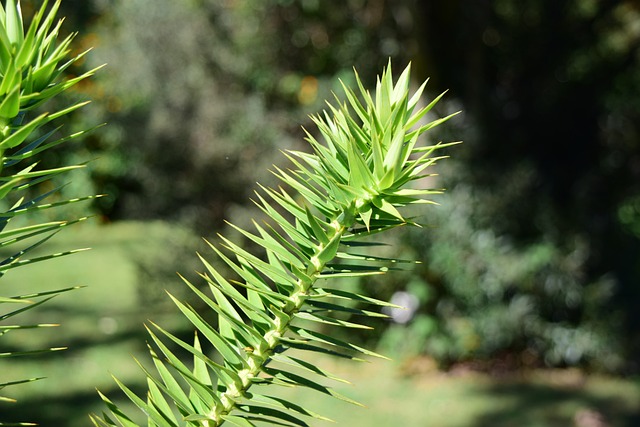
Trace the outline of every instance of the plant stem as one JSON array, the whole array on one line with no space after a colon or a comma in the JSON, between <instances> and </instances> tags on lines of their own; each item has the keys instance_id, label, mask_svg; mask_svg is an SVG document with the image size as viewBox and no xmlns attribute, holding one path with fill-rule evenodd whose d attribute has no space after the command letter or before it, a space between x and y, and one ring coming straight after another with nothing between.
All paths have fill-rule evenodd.
<instances>
[{"instance_id":1,"label":"plant stem","mask_svg":"<svg viewBox=\"0 0 640 427\"><path fill-rule=\"evenodd\" d=\"M250 368L239 371L238 374L242 380L242 384L235 384L234 388L229 388L221 394L220 399L222 404L214 409L211 414L213 425L208 421L203 422L203 427L217 427L224 423L223 416L229 414L235 407L237 402L249 389L254 384L252 380L260 374L271 355L280 342L280 338L286 333L294 316L304 305L311 289L328 262L335 258L335 254L328 260L322 263L321 256L328 248L335 248L335 252L344 234L355 222L357 201L353 201L350 208L346 209L332 221L329 230L329 242L325 244L320 243L316 248L314 255L310 257L307 275L311 280L298 279L295 291L289 296L289 300L282 309L282 314L275 313L274 321L275 327L267 331L263 337L268 347L255 349L247 353ZM364 204L360 209L365 208L369 205Z\"/></svg>"}]
</instances>

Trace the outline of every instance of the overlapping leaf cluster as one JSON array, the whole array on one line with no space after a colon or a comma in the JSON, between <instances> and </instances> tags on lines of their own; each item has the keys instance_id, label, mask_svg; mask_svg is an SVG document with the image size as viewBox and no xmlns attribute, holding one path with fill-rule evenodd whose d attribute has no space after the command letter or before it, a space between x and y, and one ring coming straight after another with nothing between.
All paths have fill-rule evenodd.
<instances>
[{"instance_id":1,"label":"overlapping leaf cluster","mask_svg":"<svg viewBox=\"0 0 640 427\"><path fill-rule=\"evenodd\" d=\"M74 252L50 254L29 259L25 258L30 252L39 247L61 228L83 219L64 220L11 227L14 218L84 200L80 198L47 203L47 199L60 190L49 185L47 191L42 192L39 188L53 177L83 166L78 165L47 169L38 169L34 156L79 136L85 132L64 135L58 127L51 126L51 122L81 107L87 103L76 103L59 110L35 114L34 110L83 79L93 74L94 70L74 78L64 80L63 72L82 56L70 57L70 45L73 35L58 41L61 20L55 18L60 4L59 0L47 11L47 0L32 19L26 33L19 1L7 0L4 7L0 6L0 248L5 255L0 262L0 278L10 269ZM30 325L8 324L9 320L29 309L33 309L56 295L70 289L64 289L31 294L27 293L16 296L0 296L0 332L0 336L16 330L52 326L48 324ZM17 379L8 381L0 377L0 390L10 385L32 381L34 379ZM33 353L33 351L17 352L0 352L0 359ZM11 370L2 370L3 377ZM0 396L0 401L12 399Z\"/></svg>"},{"instance_id":2,"label":"overlapping leaf cluster","mask_svg":"<svg viewBox=\"0 0 640 427\"><path fill-rule=\"evenodd\" d=\"M288 152L293 167L274 171L286 188L275 189L262 187L255 202L271 220L265 226L254 223L255 231L236 230L264 250L264 256L254 255L223 236L221 248L211 245L214 252L234 273L235 279L227 279L202 257L206 272L201 276L208 282L209 294L190 283L186 283L212 313L203 313L172 297L179 310L190 320L197 330L195 342L189 344L156 325L149 329L155 372L142 366L148 377L148 394L138 397L124 384L117 382L127 396L148 416L148 426L218 426L226 423L242 427L250 427L262 422L272 425L307 426L307 417L324 418L293 402L273 396L271 391L275 385L300 386L348 400L323 384L323 378L332 376L303 357L310 351L351 358L358 354L378 356L373 352L319 331L323 327L367 328L363 325L344 320L343 314L371 317L381 315L360 307L389 305L382 301L333 287L332 278L380 274L387 270L388 261L361 253L363 246L374 244L378 233L414 222L402 215L402 208L413 204L432 203L426 198L439 191L418 188L427 168L436 162L433 151L448 144L425 147L416 146L420 135L449 118L445 117L419 126L440 97L420 109L418 105L425 84L410 98L408 66L394 85L390 64L377 83L375 97L366 91L356 74L357 93L343 84L347 101L314 118L324 142L306 134L314 152ZM138 425L115 404L103 395L111 413L92 418L96 426L134 426ZM189 366L177 356L174 346L193 355L193 363ZM202 348L214 347L217 353L212 355Z\"/></svg>"}]
</instances>

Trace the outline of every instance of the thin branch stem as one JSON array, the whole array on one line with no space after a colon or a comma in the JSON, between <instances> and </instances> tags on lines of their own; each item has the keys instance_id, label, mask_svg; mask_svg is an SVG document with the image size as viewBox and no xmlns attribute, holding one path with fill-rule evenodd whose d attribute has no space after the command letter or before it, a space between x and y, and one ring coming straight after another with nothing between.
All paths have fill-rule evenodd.
<instances>
[{"instance_id":1,"label":"thin branch stem","mask_svg":"<svg viewBox=\"0 0 640 427\"><path fill-rule=\"evenodd\" d=\"M356 215L346 209L331 222L333 235L329 236L329 244L319 244L316 248L314 255L310 257L307 275L313 279L309 281L298 279L295 290L290 296L289 301L282 310L287 317L285 321L280 317L274 315L274 326L263 335L264 340L268 343L268 347L264 349L255 349L247 353L247 361L250 368L239 371L238 374L242 380L242 387L230 387L220 395L221 405L213 409L211 415L211 421L203 421L203 427L216 427L222 425L225 421L222 416L229 414L236 407L236 403L250 388L253 384L253 379L260 375L273 352L280 343L280 338L286 333L295 314L299 312L306 302L306 298L327 263L331 262L335 257L325 262L320 261L320 255L327 247L340 242L344 234L355 222ZM356 205L355 199L351 207Z\"/></svg>"}]
</instances>

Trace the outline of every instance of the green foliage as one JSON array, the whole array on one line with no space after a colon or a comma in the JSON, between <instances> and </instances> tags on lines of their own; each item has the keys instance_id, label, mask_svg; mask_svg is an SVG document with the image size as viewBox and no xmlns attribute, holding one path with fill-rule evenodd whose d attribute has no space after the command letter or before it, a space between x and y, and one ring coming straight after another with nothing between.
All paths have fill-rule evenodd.
<instances>
[{"instance_id":1,"label":"green foliage","mask_svg":"<svg viewBox=\"0 0 640 427\"><path fill-rule=\"evenodd\" d=\"M355 64L366 86L390 55L397 62L414 61L414 73L428 69L432 90L451 86L468 115L455 133L475 142L461 153L463 165L440 184L452 189L457 183L474 188L468 236L491 235L501 249L481 258L482 264L508 259L522 267L536 248L545 247L553 256L551 268L538 264L535 274L523 267L512 290L557 281L554 271L580 253L582 265L560 275L572 294L605 294L597 304L590 296L586 305L565 306L567 299L543 292L536 295L536 306L551 307L558 313L544 323L554 329L553 319L573 329L582 321L626 307L626 329L616 321L596 335L614 337L636 349L640 340L623 338L637 333L637 261L639 250L637 209L638 157L638 98L636 7L631 1L557 3L537 0L488 2L346 1L338 8L330 2L287 0L238 0L231 2L136 0L89 2L67 0L62 6L80 22L93 12L82 44L97 44L96 61L108 61L110 73L102 73L95 85L82 85L93 97L102 97L103 111L90 110L98 117L87 122L106 121L111 124L90 141L99 158L92 166L92 178L100 191L110 195L97 201L103 213L113 219L166 219L196 226L199 234L210 235L222 230L225 217L245 228L252 214L246 197L254 181L273 186L266 171L278 149L295 146L297 127L337 87L337 76L352 84L350 65ZM439 297L449 298L450 279L434 281L417 276L416 282L436 285L419 313L421 337L434 325ZM382 300L406 285L386 279L376 290L383 289ZM485 278L481 269L467 269L468 291ZM593 327L586 327L587 334L552 334L580 346ZM454 27L457 36L442 39ZM546 359L563 365L564 357ZM475 355L465 350L447 354ZM456 240L464 254L465 240ZM413 247L420 257L424 246Z\"/></svg>"},{"instance_id":2,"label":"green foliage","mask_svg":"<svg viewBox=\"0 0 640 427\"><path fill-rule=\"evenodd\" d=\"M246 203L253 180L264 178L275 145L290 146L290 137L280 130L283 120L271 111L263 95L246 89L242 80L231 67L245 62L248 52L232 54L227 47L235 44L210 23L208 13L194 1L137 0L116 2L117 7L109 7L94 31L99 45L95 56L108 63L111 73L102 73L91 93L103 94L107 108L95 111L100 120L110 123L94 142L101 155L94 168L93 176L97 186L110 195L99 201L99 208L112 219L161 219L180 222L208 233L222 228L229 208ZM256 176L256 171L266 170L262 176ZM234 63L226 63L232 56ZM224 16L231 13L222 9Z\"/></svg>"},{"instance_id":3,"label":"green foliage","mask_svg":"<svg viewBox=\"0 0 640 427\"><path fill-rule=\"evenodd\" d=\"M384 274L395 259L383 259L362 254L363 247L381 244L367 238L397 227L418 224L401 213L402 208L433 202L425 198L440 192L417 187L427 168L437 161L432 152L449 144L421 147L416 144L419 136L452 116L419 125L440 97L421 109L417 107L425 84L413 96L409 97L409 67L393 84L390 64L378 81L375 96L371 96L356 75L357 92L343 85L347 101L313 119L324 139L324 144L307 132L313 152L290 151L286 154L294 167L286 170L276 167L274 173L284 185L278 190L262 186L255 203L271 220L265 227L256 223L254 232L236 228L240 233L263 249L262 255L250 253L229 239L222 237L222 248L209 245L233 274L227 279L201 255L206 271L202 276L208 284L210 294L201 291L189 281L184 282L208 308L207 312L198 311L172 296L173 302L198 331L192 345L155 324L148 330L154 345L149 345L155 369L141 365L148 378L148 393L141 398L125 385L117 381L127 396L148 418L144 425L163 426L216 426L226 423L239 426L254 426L258 422L304 426L308 425L300 416L324 418L293 402L274 397L266 389L276 385L304 387L351 402L319 381L332 376L304 359L304 354L318 352L349 359L358 359L357 355L382 357L373 352L317 330L319 326L367 330L366 324L342 320L343 314L355 314L365 319L383 316L375 312L354 307L360 304L388 307L386 302L337 288L328 282L344 277L351 278ZM114 403L103 395L111 414L92 418L96 426L133 426L138 425ZM192 356L193 364L189 367L168 344L167 340ZM209 356L208 347L216 349L216 356Z\"/></svg>"},{"instance_id":4,"label":"green foliage","mask_svg":"<svg viewBox=\"0 0 640 427\"><path fill-rule=\"evenodd\" d=\"M640 312L636 309L640 294L640 271L637 267L640 256L640 240L635 232L635 200L640 194L640 107L640 38L637 30L640 14L638 3L630 0L549 2L541 0L504 0L486 3L463 0L456 2L417 2L419 16L423 16L424 48L435 87L441 82L454 91L468 114L464 121L472 126L473 136L457 134L474 141L458 159L467 165L458 169L452 180L472 187L482 202L475 204L475 225L513 243L514 249L543 241L557 248L559 258L571 259L575 241L579 241L585 258L579 283L585 292L604 277L612 286L612 295L599 303L605 318L621 315L604 334L623 343L627 368L636 371L640 366ZM441 35L454 27L461 29L456 36L443 40ZM555 301L544 301L540 306L553 306ZM461 55L459 46L466 46Z\"/></svg>"},{"instance_id":5,"label":"green foliage","mask_svg":"<svg viewBox=\"0 0 640 427\"><path fill-rule=\"evenodd\" d=\"M59 0L47 11L47 1L43 2L27 29L24 25L19 1L7 0L4 7L0 6L0 74L2 78L0 85L0 150L2 174L0 178L0 246L3 256L0 266L0 277L12 269L77 252L73 250L27 258L33 250L41 246L62 228L86 218L81 218L35 223L29 223L24 219L41 212L92 198L88 197L49 201L59 189L51 185L51 179L83 166L69 165L46 169L38 168L37 155L84 134L84 132L64 133L51 123L87 104L80 101L53 111L41 112L42 105L92 74L95 70L66 80L63 73L86 53L69 58L72 34L58 41L62 21L56 21L56 14L60 4ZM13 324L13 318L44 303L59 294L70 290L70 288L32 293L26 292L16 296L0 296L0 336L26 329L56 326L52 324ZM46 351L60 350L59 348L0 353L0 358L16 357ZM36 379L3 380L0 389ZM12 400L0 396L0 400Z\"/></svg>"},{"instance_id":6,"label":"green foliage","mask_svg":"<svg viewBox=\"0 0 640 427\"><path fill-rule=\"evenodd\" d=\"M302 137L299 125L312 126L307 115L324 107L324 101L340 90L339 79L350 85L354 83L351 67L356 66L365 85L374 85L377 70L382 69L389 57L400 63L407 63L415 49L388 36L399 25L390 13L378 15L379 4L349 0L340 9L313 2L270 0L242 0L231 2L151 0L119 0L111 2L96 2L94 9L101 12L85 37L86 43L98 46L91 60L108 63L110 72L100 74L87 89L92 98L103 98L90 112L109 125L95 134L92 147L99 156L91 169L98 191L109 195L97 201L102 213L112 219L160 219L180 222L197 230L199 234L209 235L224 229L224 218L250 223L251 189L256 181L273 186L276 179L266 170L277 160L280 150L302 147ZM405 17L411 15L404 0L391 2L384 8Z\"/></svg>"},{"instance_id":7,"label":"green foliage","mask_svg":"<svg viewBox=\"0 0 640 427\"><path fill-rule=\"evenodd\" d=\"M420 255L421 264L415 271L415 283L405 290L419 298L419 304L414 317L406 327L395 325L386 332L383 341L385 346L417 353L425 353L433 357L443 366L462 361L507 358L513 367L548 366L580 366L608 370L618 370L623 362L622 345L618 337L609 331L615 330L620 319L619 312L602 310L614 295L614 285L609 277L584 284L588 252L585 242L577 239L568 240L563 248L547 240L521 245L478 224L480 206L487 198L462 185L449 190L432 220L437 225L426 238L416 233L409 233L407 241Z\"/></svg>"},{"instance_id":8,"label":"green foliage","mask_svg":"<svg viewBox=\"0 0 640 427\"><path fill-rule=\"evenodd\" d=\"M194 272L189 276L185 276L191 280L199 278L196 272L200 265L199 260L193 256L194 252L206 249L207 244L190 229L179 224L156 221L146 223L146 233L128 245L128 258L135 267L137 299L157 309L172 309L173 305L166 297L166 291L180 299L191 294L176 277L177 271Z\"/></svg>"}]
</instances>

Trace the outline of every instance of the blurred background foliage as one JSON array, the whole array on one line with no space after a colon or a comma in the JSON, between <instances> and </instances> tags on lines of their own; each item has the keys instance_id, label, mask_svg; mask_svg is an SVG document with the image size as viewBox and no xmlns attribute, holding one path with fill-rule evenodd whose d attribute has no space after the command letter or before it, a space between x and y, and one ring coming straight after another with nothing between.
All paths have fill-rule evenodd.
<instances>
[{"instance_id":1,"label":"blurred background foliage","mask_svg":"<svg viewBox=\"0 0 640 427\"><path fill-rule=\"evenodd\" d=\"M424 263L399 281L391 277L361 285L390 299L396 292L408 292L420 301L407 323L379 325L385 342L412 340L414 352L431 354L444 366L466 360L508 357L517 365L585 366L614 371L637 368L640 340L639 323L640 195L639 105L640 11L637 2L581 0L562 2L500 0L490 1L348 0L339 5L315 0L216 1L196 0L65 1L64 6L72 26L81 29L80 47L96 46L87 66L108 62L108 68L80 90L95 100L91 113L75 120L110 123L87 140L85 149L96 159L84 184L109 195L94 206L105 221L162 219L180 224L198 235L212 236L224 229L224 218L244 226L255 212L250 201L255 181L271 184L270 164L283 164L279 150L304 147L300 125L310 127L307 115L322 109L341 79L350 82L353 66L370 85L389 57L399 66L411 60L421 79L431 76L431 95L450 89L444 113L460 109L464 112L438 139L465 139L465 143L444 166L436 185L448 188L441 207L424 212L428 230L402 236L397 243ZM171 268L185 272L184 263L176 258ZM157 270L158 283L165 283L165 269Z\"/></svg>"},{"instance_id":2,"label":"blurred background foliage","mask_svg":"<svg viewBox=\"0 0 640 427\"><path fill-rule=\"evenodd\" d=\"M393 351L430 355L444 367L467 361L507 360L514 366L579 366L616 372L637 371L640 352L640 146L640 6L633 0L574 0L556 3L540 0L348 0L338 4L316 0L68 0L62 3L67 29L80 29L78 49L96 46L85 67L108 63L108 67L74 94L94 99L90 112L73 116L71 126L109 122L76 147L58 155L95 158L89 172L73 184L106 195L93 206L104 222L163 220L173 224L164 241L134 255L140 274L140 294L155 301L163 288L181 287L173 272L191 273L200 236L212 236L225 229L225 218L244 226L256 213L250 201L255 181L271 185L270 164L284 164L280 149L304 149L302 125L311 128L308 114L318 112L339 88L338 78L350 83L353 66L370 86L390 57L398 70L411 60L419 80L431 76L430 95L451 89L439 114L463 110L437 140L464 139L466 144L449 151L453 158L440 165L436 186L448 188L439 206L422 212L426 230L400 235L394 245L423 262L411 272L359 284L380 297L409 296L413 308L397 321L380 324L375 340Z\"/></svg>"}]
</instances>

